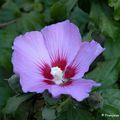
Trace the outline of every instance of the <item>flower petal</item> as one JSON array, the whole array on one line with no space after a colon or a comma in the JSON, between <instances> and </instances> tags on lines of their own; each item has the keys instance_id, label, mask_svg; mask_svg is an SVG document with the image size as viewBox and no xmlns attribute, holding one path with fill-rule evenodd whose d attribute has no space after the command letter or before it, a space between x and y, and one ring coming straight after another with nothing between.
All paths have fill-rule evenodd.
<instances>
[{"instance_id":1,"label":"flower petal","mask_svg":"<svg viewBox=\"0 0 120 120\"><path fill-rule=\"evenodd\" d=\"M68 67L71 66L76 69L76 73L74 77L71 78L73 79L78 79L83 77L84 73L88 71L89 69L90 64L94 61L96 57L104 51L104 48L101 47L99 43L98 43L93 40L94 41L89 42L91 43L87 42L83 42L80 47L79 51L75 59L74 60Z\"/></svg>"},{"instance_id":2,"label":"flower petal","mask_svg":"<svg viewBox=\"0 0 120 120\"><path fill-rule=\"evenodd\" d=\"M25 92L29 91L29 87L30 88L38 84L39 84L40 81L44 79L44 77L40 72L40 67L45 63L50 64L50 58L47 50L44 44L44 40L42 36L41 32L35 31L33 32L29 32L24 35L19 36L15 39L13 47L14 52L13 53L12 60L14 71L16 74L20 76L20 81L23 91Z\"/></svg>"},{"instance_id":3,"label":"flower petal","mask_svg":"<svg viewBox=\"0 0 120 120\"><path fill-rule=\"evenodd\" d=\"M61 59L59 58L64 59L59 61L63 61L65 59L67 59L67 63L69 63L73 60L79 49L81 42L81 37L79 31L79 30L75 25L71 23L67 20L66 21L57 23L58 24L54 24L46 27L41 30L41 31L43 35L45 40L45 44L52 59L53 59L53 63L55 59L57 62L56 58Z\"/></svg>"},{"instance_id":4,"label":"flower petal","mask_svg":"<svg viewBox=\"0 0 120 120\"><path fill-rule=\"evenodd\" d=\"M62 94L67 94L71 96L77 100L77 101L81 101L89 96L89 92L91 91L92 87L97 86L99 86L99 84L98 84L92 80L88 80L83 79L79 80L74 80L71 82L73 83L66 86L61 86L53 85L50 89L49 87L49 92L52 92L50 93L54 96L52 97L57 97Z\"/></svg>"},{"instance_id":5,"label":"flower petal","mask_svg":"<svg viewBox=\"0 0 120 120\"><path fill-rule=\"evenodd\" d=\"M44 83L46 82L40 81L38 84L33 86L34 87L29 88L29 92L43 93L43 92L49 88L50 90L51 86L51 85Z\"/></svg>"}]
</instances>

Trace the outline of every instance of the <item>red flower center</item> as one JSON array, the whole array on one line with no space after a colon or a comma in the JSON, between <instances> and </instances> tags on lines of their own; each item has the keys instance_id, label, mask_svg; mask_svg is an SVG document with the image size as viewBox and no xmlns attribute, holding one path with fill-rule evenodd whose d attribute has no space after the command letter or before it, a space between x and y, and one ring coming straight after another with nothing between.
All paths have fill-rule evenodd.
<instances>
[{"instance_id":1,"label":"red flower center","mask_svg":"<svg viewBox=\"0 0 120 120\"><path fill-rule=\"evenodd\" d=\"M54 84L61 85L63 86L68 85L72 83L71 78L75 76L76 72L76 68L71 65L67 66L67 60L65 59L61 59L59 56L57 59L53 61L51 65L52 66L51 68L48 64L44 64L41 68L41 73L44 77L45 78L44 81L45 83L50 84Z\"/></svg>"}]
</instances>

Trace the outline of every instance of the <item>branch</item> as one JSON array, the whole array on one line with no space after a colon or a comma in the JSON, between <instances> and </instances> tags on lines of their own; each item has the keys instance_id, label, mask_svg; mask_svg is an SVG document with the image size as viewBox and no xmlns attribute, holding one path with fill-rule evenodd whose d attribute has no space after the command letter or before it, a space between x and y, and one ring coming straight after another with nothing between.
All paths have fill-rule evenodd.
<instances>
[{"instance_id":1,"label":"branch","mask_svg":"<svg viewBox=\"0 0 120 120\"><path fill-rule=\"evenodd\" d=\"M0 23L0 28L6 27L7 26L16 22L16 18L15 20L12 20L5 23Z\"/></svg>"}]
</instances>

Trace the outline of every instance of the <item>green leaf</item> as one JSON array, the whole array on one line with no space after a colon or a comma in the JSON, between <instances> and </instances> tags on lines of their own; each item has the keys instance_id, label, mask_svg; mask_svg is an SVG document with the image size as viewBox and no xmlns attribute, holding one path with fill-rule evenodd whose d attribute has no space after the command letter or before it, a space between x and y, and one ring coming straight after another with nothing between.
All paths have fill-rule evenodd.
<instances>
[{"instance_id":1,"label":"green leaf","mask_svg":"<svg viewBox=\"0 0 120 120\"><path fill-rule=\"evenodd\" d=\"M0 3L0 7L4 4L5 0L1 0Z\"/></svg>"},{"instance_id":2,"label":"green leaf","mask_svg":"<svg viewBox=\"0 0 120 120\"><path fill-rule=\"evenodd\" d=\"M1 42L0 47L1 49L5 49L4 48L9 50L9 48L11 48L14 37L17 35L17 31L16 33L15 28L17 26L10 25L10 26L5 28L5 29L0 30L0 44ZM10 31L11 29L11 33ZM3 43L3 41L4 41L4 42Z\"/></svg>"},{"instance_id":3,"label":"green leaf","mask_svg":"<svg viewBox=\"0 0 120 120\"><path fill-rule=\"evenodd\" d=\"M104 107L103 106L103 99L101 95L97 93L93 92L95 93L90 94L90 95L87 100L89 105L90 105L90 106L92 110L100 108Z\"/></svg>"},{"instance_id":4,"label":"green leaf","mask_svg":"<svg viewBox=\"0 0 120 120\"><path fill-rule=\"evenodd\" d=\"M114 16L115 20L120 20L120 0L109 0L109 5L110 7L114 7Z\"/></svg>"},{"instance_id":5,"label":"green leaf","mask_svg":"<svg viewBox=\"0 0 120 120\"><path fill-rule=\"evenodd\" d=\"M62 4L64 3L61 3L60 1L56 3L51 7L51 17L56 20L58 21L59 20L63 20L67 18L67 10L65 5ZM59 12L60 13L58 13L58 12ZM58 15L59 14L59 17Z\"/></svg>"},{"instance_id":6,"label":"green leaf","mask_svg":"<svg viewBox=\"0 0 120 120\"><path fill-rule=\"evenodd\" d=\"M14 92L17 93L21 93L22 92L19 82L19 77L15 75L12 75L8 80L9 85Z\"/></svg>"},{"instance_id":7,"label":"green leaf","mask_svg":"<svg viewBox=\"0 0 120 120\"><path fill-rule=\"evenodd\" d=\"M21 104L25 101L29 99L34 95L32 94L24 94L26 95L14 96L10 98L9 99L7 102L7 103L4 109L3 110L4 113L7 114L11 114L15 113L15 112L19 106Z\"/></svg>"},{"instance_id":8,"label":"green leaf","mask_svg":"<svg viewBox=\"0 0 120 120\"><path fill-rule=\"evenodd\" d=\"M18 19L16 23L17 31L23 34L23 33L34 30L40 30L44 25L44 23L42 17L39 13L33 11L29 13L24 13L21 18Z\"/></svg>"},{"instance_id":9,"label":"green leaf","mask_svg":"<svg viewBox=\"0 0 120 120\"><path fill-rule=\"evenodd\" d=\"M12 94L12 92L8 85L7 81L3 80L0 80L0 109L4 106L8 99Z\"/></svg>"},{"instance_id":10,"label":"green leaf","mask_svg":"<svg viewBox=\"0 0 120 120\"><path fill-rule=\"evenodd\" d=\"M76 4L77 4L78 0L68 0L67 2L65 1L63 0L65 3L66 2L66 3L67 13L69 15Z\"/></svg>"},{"instance_id":11,"label":"green leaf","mask_svg":"<svg viewBox=\"0 0 120 120\"><path fill-rule=\"evenodd\" d=\"M78 108L80 107L75 105L72 103L68 103L70 104L65 104L63 108L59 114L57 118L57 120L94 120L94 119L91 113L88 111L84 109Z\"/></svg>"},{"instance_id":12,"label":"green leaf","mask_svg":"<svg viewBox=\"0 0 120 120\"><path fill-rule=\"evenodd\" d=\"M102 111L104 111L104 113L111 114L119 114L119 112L120 112L118 108L114 106L109 104L105 104Z\"/></svg>"},{"instance_id":13,"label":"green leaf","mask_svg":"<svg viewBox=\"0 0 120 120\"><path fill-rule=\"evenodd\" d=\"M17 110L14 117L14 120L27 120L29 113L28 109L27 111L27 107L24 103L24 105L21 105Z\"/></svg>"},{"instance_id":14,"label":"green leaf","mask_svg":"<svg viewBox=\"0 0 120 120\"><path fill-rule=\"evenodd\" d=\"M116 59L120 58L120 55L118 51L120 50L120 43L119 39L115 41L114 41L110 39L109 38L106 42L105 40L105 45L104 45L106 49L103 54L106 60L112 59Z\"/></svg>"},{"instance_id":15,"label":"green leaf","mask_svg":"<svg viewBox=\"0 0 120 120\"><path fill-rule=\"evenodd\" d=\"M86 78L95 80L96 81L101 83L102 84L101 87L105 87L105 88L112 85L116 82L118 77L118 73L116 69L117 60L113 60L111 61L99 62L96 67L95 69L94 69L86 75Z\"/></svg>"},{"instance_id":16,"label":"green leaf","mask_svg":"<svg viewBox=\"0 0 120 120\"><path fill-rule=\"evenodd\" d=\"M105 13L105 8L96 2L97 3L93 3L91 8L90 15L91 20L90 24L94 26L94 27L90 29L95 29L95 28L101 32L106 36L112 38L114 41L118 39L119 32L120 28L119 30L119 24L112 20L111 15L110 17L108 13Z\"/></svg>"},{"instance_id":17,"label":"green leaf","mask_svg":"<svg viewBox=\"0 0 120 120\"><path fill-rule=\"evenodd\" d=\"M40 110L36 112L34 116L37 120L42 120L43 118L42 119L42 114L41 110Z\"/></svg>"},{"instance_id":18,"label":"green leaf","mask_svg":"<svg viewBox=\"0 0 120 120\"><path fill-rule=\"evenodd\" d=\"M89 20L89 17L87 13L86 13L81 9L77 6L78 7L75 7L73 11L72 11L70 16L70 20L76 24L80 29L81 33L82 31L82 34L85 29L85 27Z\"/></svg>"},{"instance_id":19,"label":"green leaf","mask_svg":"<svg viewBox=\"0 0 120 120\"><path fill-rule=\"evenodd\" d=\"M43 94L44 99L46 103L47 104L52 105L56 104L59 100L58 98L53 98L46 90Z\"/></svg>"},{"instance_id":20,"label":"green leaf","mask_svg":"<svg viewBox=\"0 0 120 120\"><path fill-rule=\"evenodd\" d=\"M10 26L3 29L0 29L0 56L1 54L0 61L0 67L2 67L3 71L3 72L5 75L4 79L5 78L6 78L10 76L11 73L12 75L12 70L11 59L12 47L12 43L15 37L18 33L17 34L16 26L15 26L11 24L12 25L8 25Z\"/></svg>"},{"instance_id":21,"label":"green leaf","mask_svg":"<svg viewBox=\"0 0 120 120\"><path fill-rule=\"evenodd\" d=\"M109 88L109 89L102 90L102 94L104 101L104 105L102 111L101 109L102 113L112 115L118 115L118 117L114 117L114 119L111 120L114 120L115 118L115 120L119 120L120 115L119 117L120 109L120 90L118 89L113 89ZM108 119L110 120L112 119L110 119Z\"/></svg>"},{"instance_id":22,"label":"green leaf","mask_svg":"<svg viewBox=\"0 0 120 120\"><path fill-rule=\"evenodd\" d=\"M2 9L0 10L0 14L1 18L0 16L0 22L5 22L15 19L21 15L21 13L19 9L15 3L10 0L6 0L8 1L6 3L2 5Z\"/></svg>"},{"instance_id":23,"label":"green leaf","mask_svg":"<svg viewBox=\"0 0 120 120\"><path fill-rule=\"evenodd\" d=\"M33 5L35 11L41 12L43 9L43 5L40 3L34 3L34 7Z\"/></svg>"},{"instance_id":24,"label":"green leaf","mask_svg":"<svg viewBox=\"0 0 120 120\"><path fill-rule=\"evenodd\" d=\"M12 67L10 58L11 56L10 51L12 51L8 49L4 49L0 48L0 56L1 54L0 60L0 64L1 70L0 74L1 74L5 77L3 78L9 77L12 72L10 71L12 71ZM0 77L1 77L1 76L0 75Z\"/></svg>"},{"instance_id":25,"label":"green leaf","mask_svg":"<svg viewBox=\"0 0 120 120\"><path fill-rule=\"evenodd\" d=\"M55 109L49 108L44 108L42 111L42 115L43 119L48 120L55 120L56 118Z\"/></svg>"},{"instance_id":26,"label":"green leaf","mask_svg":"<svg viewBox=\"0 0 120 120\"><path fill-rule=\"evenodd\" d=\"M51 8L51 16L54 20L59 21L64 20L70 15L71 11L77 2L77 0L67 0L69 1L63 0L61 0L53 4L53 6Z\"/></svg>"}]
</instances>

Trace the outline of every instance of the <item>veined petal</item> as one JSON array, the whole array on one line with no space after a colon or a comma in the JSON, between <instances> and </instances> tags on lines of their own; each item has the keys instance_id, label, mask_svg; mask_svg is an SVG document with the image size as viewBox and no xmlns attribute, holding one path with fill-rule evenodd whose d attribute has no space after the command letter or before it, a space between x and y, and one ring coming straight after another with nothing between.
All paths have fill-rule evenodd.
<instances>
[{"instance_id":1,"label":"veined petal","mask_svg":"<svg viewBox=\"0 0 120 120\"><path fill-rule=\"evenodd\" d=\"M47 50L44 44L44 40L42 36L41 32L35 31L33 32L29 32L24 35L19 36L17 37L16 38L14 42L13 49L14 51L12 56L12 60L14 71L20 78L20 82L24 92L30 91L29 90L29 88L34 87L34 85L40 84L39 83L40 81L44 79L44 77L41 73L40 69L43 64L45 63L50 64L50 58Z\"/></svg>"},{"instance_id":2,"label":"veined petal","mask_svg":"<svg viewBox=\"0 0 120 120\"><path fill-rule=\"evenodd\" d=\"M53 62L53 65L57 60L58 64L63 63L63 67L62 65L61 69L63 68L73 60L79 49L81 42L81 37L79 31L79 30L75 25L71 23L67 20L66 21L57 23L58 24L54 24L46 27L41 30L41 31L43 35L45 40L45 44L47 48L51 58L52 58Z\"/></svg>"},{"instance_id":3,"label":"veined petal","mask_svg":"<svg viewBox=\"0 0 120 120\"><path fill-rule=\"evenodd\" d=\"M66 86L61 86L53 85L51 86L53 87L49 88L49 92L52 92L50 93L54 96L52 97L57 97L62 94L67 94L71 96L78 101L82 101L83 100L89 96L89 92L91 91L92 87L101 85L97 83L92 80L78 79L80 80L73 80L72 83Z\"/></svg>"},{"instance_id":4,"label":"veined petal","mask_svg":"<svg viewBox=\"0 0 120 120\"><path fill-rule=\"evenodd\" d=\"M96 59L96 57L104 51L104 48L101 47L99 43L98 43L93 40L94 41L89 42L91 43L87 42L83 42L80 47L79 51L77 55L73 61L68 67L71 66L74 68L75 68L76 71L74 72L76 73L74 77L71 78L74 79L78 79L83 77L84 73L88 71L89 69L90 64Z\"/></svg>"},{"instance_id":5,"label":"veined petal","mask_svg":"<svg viewBox=\"0 0 120 120\"><path fill-rule=\"evenodd\" d=\"M52 86L48 84L47 85L44 81L40 81L39 83L29 88L29 92L32 92L41 93L48 89L49 87L49 90Z\"/></svg>"}]
</instances>

